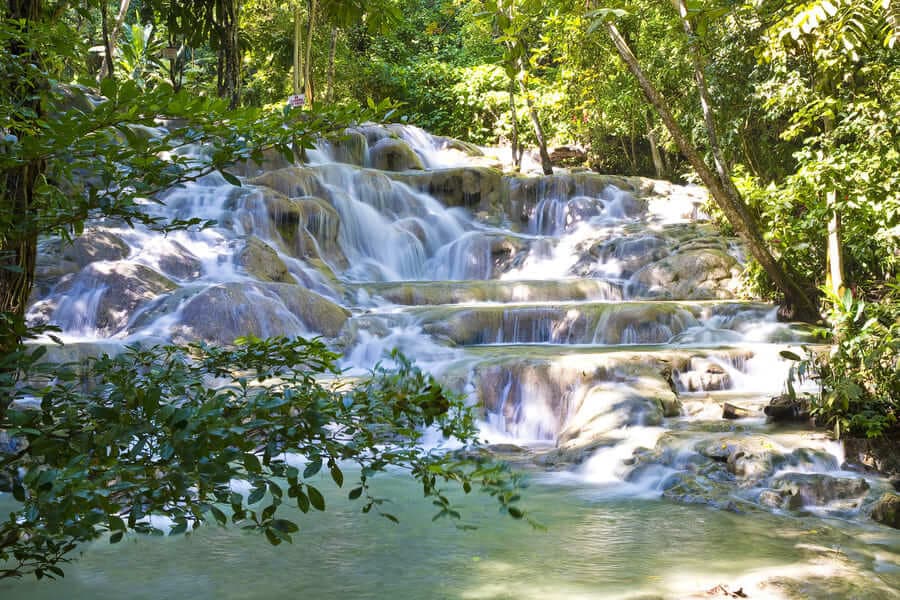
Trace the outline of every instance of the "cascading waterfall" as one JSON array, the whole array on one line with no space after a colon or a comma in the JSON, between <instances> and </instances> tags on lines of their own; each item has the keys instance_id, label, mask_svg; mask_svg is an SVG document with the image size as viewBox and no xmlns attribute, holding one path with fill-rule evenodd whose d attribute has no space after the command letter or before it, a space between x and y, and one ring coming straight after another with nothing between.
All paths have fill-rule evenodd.
<instances>
[{"instance_id":1,"label":"cascading waterfall","mask_svg":"<svg viewBox=\"0 0 900 600\"><path fill-rule=\"evenodd\" d=\"M797 425L775 430L764 422L762 406L782 388L789 365L778 353L812 339L804 327L778 322L773 306L734 299L741 249L704 223L697 223L696 190L668 187L665 199L643 189L644 181L561 171L549 178L504 177L503 193L490 200L472 191L462 206L446 206L436 199L442 180L474 160L464 147L409 126L366 126L319 145L307 165L265 169L238 189L214 174L163 195L164 205L147 204L158 217L215 220L211 228L160 235L115 223L93 222L75 252L58 247L44 257L37 276L42 293L30 309L30 319L58 324L68 340L116 339L125 342L198 339L227 344L239 335L323 335L344 352L342 363L350 375L364 373L397 347L483 407L482 435L490 442L518 445L558 483L598 486L613 496L658 496L728 508L742 504L781 510L803 506L856 519L870 496L858 490L880 490L886 482L870 477L855 487L839 482L861 476L845 470L840 449ZM429 171L384 172L369 168L371 150L381 140L407 144ZM738 404L755 415L735 425L721 419L723 402Z\"/></svg>"}]
</instances>

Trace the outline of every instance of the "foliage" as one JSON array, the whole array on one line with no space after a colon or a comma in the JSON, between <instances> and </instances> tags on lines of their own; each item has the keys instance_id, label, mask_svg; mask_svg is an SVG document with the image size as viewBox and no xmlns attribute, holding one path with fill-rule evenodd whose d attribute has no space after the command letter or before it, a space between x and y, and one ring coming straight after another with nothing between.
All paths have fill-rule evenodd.
<instances>
[{"instance_id":1,"label":"foliage","mask_svg":"<svg viewBox=\"0 0 900 600\"><path fill-rule=\"evenodd\" d=\"M394 520L368 486L372 475L389 468L407 469L438 507L438 516L461 518L442 491L442 482L458 483L467 493L475 485L496 497L505 513L521 519L515 478L502 467L464 461L420 447L423 431L430 426L463 442L475 441L471 410L400 356L398 372L379 369L351 387L318 378L337 374L334 355L316 340L246 340L232 350L200 346L130 349L124 356L94 358L81 378L78 367L40 363L44 349L29 350L22 341L39 334L15 312L0 313L0 338L7 344L0 358L0 425L5 447L0 454L0 483L8 484L21 505L0 527L0 576L61 576L60 566L78 543L106 534L116 543L128 532L157 533L149 517L166 516L173 522L171 533L183 533L206 521L230 522L264 533L273 545L290 540L298 525L275 515L282 502L289 501L303 511L325 509L325 498L310 480L323 467L342 486L345 460L361 466L360 480L347 493L363 507ZM224 100L214 100L160 83L142 88L140 78L102 80L98 96L85 87L58 84L56 70L74 50L62 36L68 27L59 21L3 22L0 26L0 75L5 91L0 104L4 124L0 172L13 175L28 165L42 164L25 213L4 202L0 211L3 248L43 235L77 236L88 218L100 216L142 223L160 231L205 224L198 220L164 221L149 209L168 188L216 172L235 185L241 184L226 168L242 160L262 162L268 149L292 159L319 136L362 121L385 117L395 108L390 101L368 102L366 108L305 111L247 109L229 111ZM5 200L22 190L19 178L5 177L0 191ZM231 480L248 481L251 490L247 498L235 492ZM15 51L25 48L41 60L21 61ZM307 461L303 467L289 464L297 454ZM29 268L4 264L9 271Z\"/></svg>"},{"instance_id":2,"label":"foliage","mask_svg":"<svg viewBox=\"0 0 900 600\"><path fill-rule=\"evenodd\" d=\"M789 352L787 357L799 361L795 370L800 377L811 377L822 385L819 393L811 397L811 412L821 422L833 428L836 436L880 437L896 429L900 415L900 278L890 285L888 293L878 302L869 302L855 297L848 289L841 297L829 295L832 306L830 320L833 330L821 332L830 335L832 344L827 353L808 351L805 360Z\"/></svg>"},{"instance_id":3,"label":"foliage","mask_svg":"<svg viewBox=\"0 0 900 600\"><path fill-rule=\"evenodd\" d=\"M433 499L439 517L462 518L442 490L448 481L468 492L475 486L496 498L502 511L520 519L516 479L503 465L459 460L451 453L431 451L422 445L426 427L466 444L477 441L473 410L400 355L392 357L400 366L392 372L379 366L368 376L349 385L340 380L335 355L318 339L241 339L233 349L200 345L130 348L122 356L91 358L83 377L75 365L38 364L43 348L19 354L28 384L1 392L14 395L16 403L1 426L17 445L12 453L0 456L0 469L12 482L12 493L22 506L0 525L0 566L0 577L63 575L58 565L77 544L108 533L110 542L119 542L126 532L160 535L158 516L171 520L170 536L190 532L205 523L231 524L263 533L273 545L291 541L299 526L277 512L284 503L294 504L303 512L326 510L326 498L312 479L323 470L367 513L371 511L396 522L371 487L372 477L390 468L401 468L421 483L425 497ZM358 465L359 480L344 481L347 463Z\"/></svg>"}]
</instances>

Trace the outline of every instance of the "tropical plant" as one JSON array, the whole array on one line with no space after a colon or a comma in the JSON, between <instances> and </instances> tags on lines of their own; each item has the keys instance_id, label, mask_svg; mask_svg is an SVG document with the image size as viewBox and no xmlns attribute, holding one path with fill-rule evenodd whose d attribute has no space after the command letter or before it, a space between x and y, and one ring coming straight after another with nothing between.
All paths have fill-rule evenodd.
<instances>
[{"instance_id":1,"label":"tropical plant","mask_svg":"<svg viewBox=\"0 0 900 600\"><path fill-rule=\"evenodd\" d=\"M0 427L12 441L11 451L0 455L0 478L5 478L20 505L0 525L0 578L33 574L39 578L64 575L61 566L78 544L105 535L115 544L129 532L152 535L189 533L204 524L234 525L262 533L273 545L291 541L299 526L279 509L290 503L303 512L326 510L326 498L314 477L322 470L362 509L397 522L371 484L374 477L388 469L402 469L415 479L437 508L435 518L463 518L443 490L445 483L460 487L467 493L476 488L495 497L502 512L518 519L525 515L517 506L519 479L502 464L458 458L454 453L432 451L422 444L425 431L431 428L464 444L478 443L473 409L398 354L391 356L398 369L377 368L368 376L349 385L340 380L335 355L317 340L275 338L267 340L247 338L230 348L195 345L127 349L123 355L92 358L87 366L39 363L45 347L4 355L3 361L14 361L26 378L12 386L2 381L0 392L12 396L13 405ZM160 516L171 523L167 531L158 525ZM351 481L346 467L355 465Z\"/></svg>"}]
</instances>

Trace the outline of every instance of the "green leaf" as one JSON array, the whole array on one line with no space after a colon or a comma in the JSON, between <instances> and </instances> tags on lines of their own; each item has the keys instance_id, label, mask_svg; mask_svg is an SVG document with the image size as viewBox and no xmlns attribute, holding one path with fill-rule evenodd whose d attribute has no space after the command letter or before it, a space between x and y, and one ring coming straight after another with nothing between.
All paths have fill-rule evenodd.
<instances>
[{"instance_id":1,"label":"green leaf","mask_svg":"<svg viewBox=\"0 0 900 600\"><path fill-rule=\"evenodd\" d=\"M784 358L793 361L801 361L802 359L800 356L793 352L788 350L783 350L778 354Z\"/></svg>"},{"instance_id":2,"label":"green leaf","mask_svg":"<svg viewBox=\"0 0 900 600\"><path fill-rule=\"evenodd\" d=\"M296 533L299 529L298 525L293 522L289 520L283 519L276 519L271 522L271 527L275 529L284 533Z\"/></svg>"},{"instance_id":3,"label":"green leaf","mask_svg":"<svg viewBox=\"0 0 900 600\"><path fill-rule=\"evenodd\" d=\"M332 478L337 486L342 488L343 482L343 475L341 470L336 466L332 466L330 470Z\"/></svg>"},{"instance_id":4,"label":"green leaf","mask_svg":"<svg viewBox=\"0 0 900 600\"><path fill-rule=\"evenodd\" d=\"M351 490L348 495L349 500L356 500L362 495L363 489L362 487L358 487Z\"/></svg>"},{"instance_id":5,"label":"green leaf","mask_svg":"<svg viewBox=\"0 0 900 600\"><path fill-rule=\"evenodd\" d=\"M119 517L115 515L108 515L108 525L110 530L115 531L125 531L126 525L124 521Z\"/></svg>"},{"instance_id":6,"label":"green leaf","mask_svg":"<svg viewBox=\"0 0 900 600\"><path fill-rule=\"evenodd\" d=\"M225 170L220 170L219 172L225 180L228 183L234 186L239 187L242 185L240 181L237 177Z\"/></svg>"},{"instance_id":7,"label":"green leaf","mask_svg":"<svg viewBox=\"0 0 900 600\"><path fill-rule=\"evenodd\" d=\"M308 497L302 490L298 490L296 498L298 507L303 513L307 513L310 508L310 501Z\"/></svg>"},{"instance_id":8,"label":"green leaf","mask_svg":"<svg viewBox=\"0 0 900 600\"><path fill-rule=\"evenodd\" d=\"M266 487L262 484L261 486L253 488L247 500L248 505L253 505L260 501L265 495L266 491Z\"/></svg>"},{"instance_id":9,"label":"green leaf","mask_svg":"<svg viewBox=\"0 0 900 600\"><path fill-rule=\"evenodd\" d=\"M243 463L246 470L250 473L260 473L262 469L260 462L258 458L255 454L249 453L245 453L243 457Z\"/></svg>"},{"instance_id":10,"label":"green leaf","mask_svg":"<svg viewBox=\"0 0 900 600\"><path fill-rule=\"evenodd\" d=\"M117 531L110 536L109 540L111 544L115 544L119 542L123 539L124 534L125 533L121 531Z\"/></svg>"},{"instance_id":11,"label":"green leaf","mask_svg":"<svg viewBox=\"0 0 900 600\"><path fill-rule=\"evenodd\" d=\"M309 497L309 501L313 507L320 511L325 511L325 501L322 495L315 487L307 485L307 493Z\"/></svg>"},{"instance_id":12,"label":"green leaf","mask_svg":"<svg viewBox=\"0 0 900 600\"><path fill-rule=\"evenodd\" d=\"M217 523L223 526L227 524L227 517L223 511L215 506L210 505L209 509Z\"/></svg>"},{"instance_id":13,"label":"green leaf","mask_svg":"<svg viewBox=\"0 0 900 600\"><path fill-rule=\"evenodd\" d=\"M317 458L312 461L306 465L303 474L303 479L309 478L317 474L321 470L323 463L321 458Z\"/></svg>"}]
</instances>

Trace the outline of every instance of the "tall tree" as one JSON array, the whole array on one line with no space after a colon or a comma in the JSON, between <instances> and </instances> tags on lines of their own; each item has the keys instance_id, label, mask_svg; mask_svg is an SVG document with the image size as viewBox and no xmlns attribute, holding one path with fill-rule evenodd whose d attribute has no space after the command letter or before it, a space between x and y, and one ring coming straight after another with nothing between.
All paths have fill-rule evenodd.
<instances>
[{"instance_id":1,"label":"tall tree","mask_svg":"<svg viewBox=\"0 0 900 600\"><path fill-rule=\"evenodd\" d=\"M642 91L668 130L681 153L685 156L713 197L738 235L784 296L787 309L794 318L812 321L819 320L818 307L808 291L804 289L789 267L778 262L765 244L758 223L736 189L727 172L714 173L708 166L700 153L684 132L672 114L666 100L645 74L628 44L612 21L613 16L622 15L621 11L605 11L596 12L621 58L636 79Z\"/></svg>"},{"instance_id":2,"label":"tall tree","mask_svg":"<svg viewBox=\"0 0 900 600\"><path fill-rule=\"evenodd\" d=\"M37 212L35 190L45 173L46 162L41 156L31 156L16 160L11 153L7 153L0 174L0 196L4 205L4 219L0 228L0 314L6 319L22 321L33 284L36 258L38 232L32 225ZM5 54L2 69L8 72L0 80L0 106L6 117L3 129L8 143L22 144L33 131L32 127L42 116L41 90L49 85L47 80L28 70L26 65L41 65L42 58L28 39L33 29L40 26L45 15L41 0L8 0L2 15L12 27L3 42ZM0 354L7 353L18 343L18 335L0 335ZM4 408L0 401L0 416ZM10 332L5 326L2 331Z\"/></svg>"}]
</instances>

